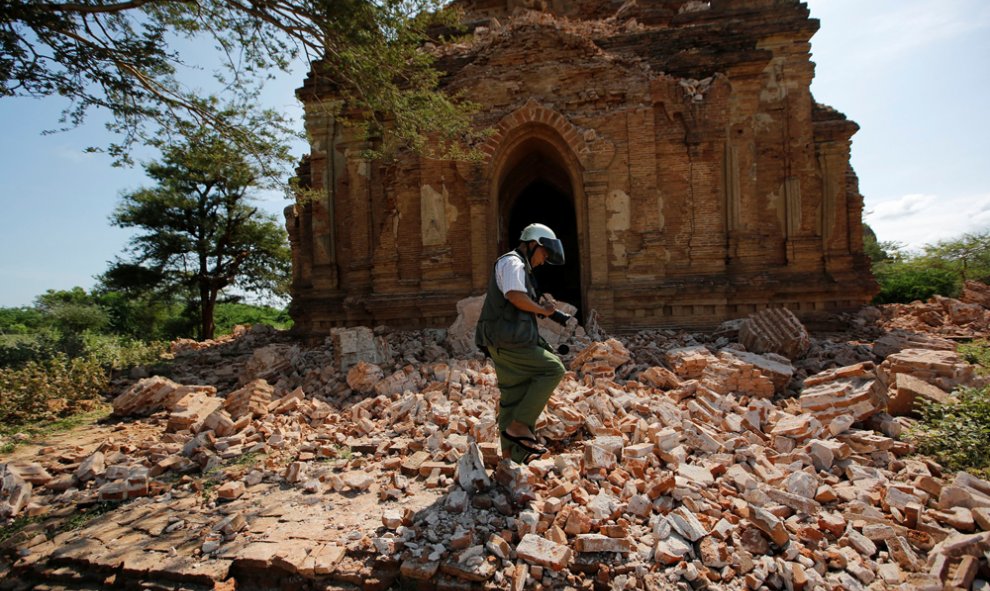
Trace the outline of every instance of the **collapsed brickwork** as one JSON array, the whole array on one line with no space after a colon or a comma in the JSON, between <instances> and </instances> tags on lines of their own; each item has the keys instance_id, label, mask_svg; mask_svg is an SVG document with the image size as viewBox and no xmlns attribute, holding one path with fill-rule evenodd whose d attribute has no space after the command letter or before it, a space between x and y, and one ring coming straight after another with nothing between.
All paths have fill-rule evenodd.
<instances>
[{"instance_id":1,"label":"collapsed brickwork","mask_svg":"<svg viewBox=\"0 0 990 591\"><path fill-rule=\"evenodd\" d=\"M495 416L498 393L494 368L477 353L458 353L458 332L471 332L464 317L446 331L344 328L311 349L261 325L212 342L174 342L167 374L117 381L113 420L0 454L0 588L9 590L180 589L194 591L294 589L327 591L409 589L589 591L599 589L821 590L899 590L986 589L990 546L990 483L912 453L911 414L919 397L950 404L956 387L984 387L988 380L954 350L949 340L987 336L990 325L990 287L971 283L962 298L871 308L835 319L845 330L825 335L808 331L779 309L767 309L708 333L648 329L628 338L561 333L572 350L561 359L569 369L536 428L553 453L524 467L500 458Z\"/></svg>"},{"instance_id":2,"label":"collapsed brickwork","mask_svg":"<svg viewBox=\"0 0 990 591\"><path fill-rule=\"evenodd\" d=\"M809 88L815 70L810 58L810 39L820 25L803 3L793 0L590 2L523 2L515 0L463 0L469 36L435 48L445 87L484 106L475 122L494 131L481 148L486 158L476 163L431 160L406 153L391 167L362 157L366 145L356 133L326 115L334 92L310 78L298 92L305 105L312 150L299 169L303 184L323 197L301 202L285 210L294 254L293 316L300 331L318 335L343 325L446 326L456 317L456 301L484 292L493 258L513 246L522 226L539 221L555 227L565 244L569 264L541 277L543 289L577 305L582 317L594 310L607 330L659 327L707 327L771 306L788 308L803 318L817 311L854 308L870 299L875 287L861 243L862 199L849 161L851 137L859 127L834 109L815 103Z\"/></svg>"}]
</instances>

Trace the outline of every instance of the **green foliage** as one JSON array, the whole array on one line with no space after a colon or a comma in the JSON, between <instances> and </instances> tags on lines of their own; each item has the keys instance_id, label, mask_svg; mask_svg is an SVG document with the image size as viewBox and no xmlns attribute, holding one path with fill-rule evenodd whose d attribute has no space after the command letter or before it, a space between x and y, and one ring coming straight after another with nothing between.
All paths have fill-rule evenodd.
<instances>
[{"instance_id":1,"label":"green foliage","mask_svg":"<svg viewBox=\"0 0 990 591\"><path fill-rule=\"evenodd\" d=\"M168 343L161 341L144 342L124 336L84 332L81 338L84 354L87 359L94 361L104 368L112 370L119 370L140 365L147 365L159 362L163 353L168 351Z\"/></svg>"},{"instance_id":2,"label":"green foliage","mask_svg":"<svg viewBox=\"0 0 990 591\"><path fill-rule=\"evenodd\" d=\"M102 402L98 402L93 405L93 410L85 410L56 419L31 420L21 423L9 424L0 424L0 435L7 437L16 434L26 436L25 441L34 441L49 437L54 434L75 429L87 425L91 425L108 417L112 411L112 406ZM15 441L9 441L0 446L0 454L8 454L15 450L20 440Z\"/></svg>"},{"instance_id":3,"label":"green foliage","mask_svg":"<svg viewBox=\"0 0 990 591\"><path fill-rule=\"evenodd\" d=\"M271 307L227 302L229 303L218 303L215 311L216 333L220 335L231 334L235 325L243 325L266 324L281 330L291 328L293 322L286 309L280 310Z\"/></svg>"},{"instance_id":4,"label":"green foliage","mask_svg":"<svg viewBox=\"0 0 990 591\"><path fill-rule=\"evenodd\" d=\"M864 223L864 249L873 262L873 273L882 288L873 303L906 303L916 300L926 300L935 295L957 297L965 280L990 281L990 231L964 235L959 239L945 240L925 247L921 253L908 253L895 243L878 243L871 229Z\"/></svg>"},{"instance_id":5,"label":"green foliage","mask_svg":"<svg viewBox=\"0 0 990 591\"><path fill-rule=\"evenodd\" d=\"M978 366L977 371L983 375L990 374L990 341L984 339L980 339L969 343L963 343L958 345L957 349L959 353L963 358L967 362Z\"/></svg>"},{"instance_id":6,"label":"green foliage","mask_svg":"<svg viewBox=\"0 0 990 591\"><path fill-rule=\"evenodd\" d=\"M258 109L257 93L275 69L287 71L302 58L313 66L313 88L332 88L342 98L339 113L365 119L366 112L373 115L369 131L383 138L383 144L400 143L415 145L434 131L447 140L469 134L466 108L436 90L437 76L431 55L421 49L431 26L457 21L455 11L443 9L444 0L334 0L330 2L300 2L293 0L266 0L246 3L229 0L164 0L133 2L95 0L79 3L8 0L0 4L0 96L65 97L70 100L60 122L65 128L80 124L90 108L106 109L113 117L108 127L121 135L108 151L121 162L128 162L132 144L172 137L184 120L219 133L256 161L266 176L279 177L278 167L286 165L284 145L289 132L278 113ZM219 63L213 74L223 93L237 107L232 111L218 106L216 100L198 91L201 85L182 83L188 64ZM188 51L179 50L172 40L191 39ZM201 53L205 46L215 48L214 61Z\"/></svg>"},{"instance_id":7,"label":"green foliage","mask_svg":"<svg viewBox=\"0 0 990 591\"><path fill-rule=\"evenodd\" d=\"M42 521L42 517L22 514L10 522L0 527L0 544L6 542L29 526L38 523Z\"/></svg>"},{"instance_id":8,"label":"green foliage","mask_svg":"<svg viewBox=\"0 0 990 591\"><path fill-rule=\"evenodd\" d=\"M79 358L70 359L63 355L58 355L45 361L30 361L18 368L0 368L0 425L7 427L32 421L49 420L92 409L97 405L108 385L108 377L102 366L96 360Z\"/></svg>"},{"instance_id":9,"label":"green foliage","mask_svg":"<svg viewBox=\"0 0 990 591\"><path fill-rule=\"evenodd\" d=\"M91 521L116 509L124 502L120 501L102 501L88 507L80 508L61 524L57 531L59 533L80 529L88 525Z\"/></svg>"},{"instance_id":10,"label":"green foliage","mask_svg":"<svg viewBox=\"0 0 990 591\"><path fill-rule=\"evenodd\" d=\"M99 305L105 310L109 319L109 323L103 332L124 336L143 341L168 340L192 334L187 322L178 327L173 319L181 315L183 311L183 305L172 301L171 298L158 299L147 294L129 293L111 290L105 286L97 292Z\"/></svg>"},{"instance_id":11,"label":"green foliage","mask_svg":"<svg viewBox=\"0 0 990 591\"><path fill-rule=\"evenodd\" d=\"M897 257L902 249L901 245L895 242L879 242L874 230L867 224L862 223L863 233L864 252L874 264L884 261L891 260Z\"/></svg>"},{"instance_id":12,"label":"green foliage","mask_svg":"<svg viewBox=\"0 0 990 591\"><path fill-rule=\"evenodd\" d=\"M979 389L973 388L962 389L955 392L958 402L942 404L926 400L919 401L917 407L922 419L909 433L909 437L916 445L919 453L930 455L949 469L970 471L981 476L990 475L990 386Z\"/></svg>"},{"instance_id":13,"label":"green foliage","mask_svg":"<svg viewBox=\"0 0 990 591\"><path fill-rule=\"evenodd\" d=\"M16 307L14 308L0 308L0 335L24 335L29 334L41 328L45 323L43 313L34 307Z\"/></svg>"},{"instance_id":14,"label":"green foliage","mask_svg":"<svg viewBox=\"0 0 990 591\"><path fill-rule=\"evenodd\" d=\"M961 281L972 280L980 281L985 283L990 281L990 231L984 231L979 233L968 233L957 239L939 241L935 245L925 246L925 256L933 265L956 273Z\"/></svg>"},{"instance_id":15,"label":"green foliage","mask_svg":"<svg viewBox=\"0 0 990 591\"><path fill-rule=\"evenodd\" d=\"M20 366L29 361L38 361L51 358L59 352L62 338L60 333L50 328L42 328L31 334L0 335L0 368Z\"/></svg>"},{"instance_id":16,"label":"green foliage","mask_svg":"<svg viewBox=\"0 0 990 591\"><path fill-rule=\"evenodd\" d=\"M960 285L957 277L952 271L934 266L930 261L923 259L906 259L899 258L874 265L873 272L881 288L880 292L873 301L878 304L897 303L907 303L917 300L926 300L936 294L952 297L959 293Z\"/></svg>"},{"instance_id":17,"label":"green foliage","mask_svg":"<svg viewBox=\"0 0 990 591\"><path fill-rule=\"evenodd\" d=\"M187 140L164 148L161 161L145 165L146 173L157 182L157 186L126 194L112 217L114 225L141 229L141 233L130 240L130 259L116 261L103 278L107 286L139 294L143 297L162 300L171 295L183 298L188 310L198 313L201 338L212 338L215 332L214 311L219 294L226 288L234 287L247 292L279 292L287 283L291 259L286 232L279 222L251 205L249 191L258 182L259 173L234 146L215 133L189 130Z\"/></svg>"}]
</instances>

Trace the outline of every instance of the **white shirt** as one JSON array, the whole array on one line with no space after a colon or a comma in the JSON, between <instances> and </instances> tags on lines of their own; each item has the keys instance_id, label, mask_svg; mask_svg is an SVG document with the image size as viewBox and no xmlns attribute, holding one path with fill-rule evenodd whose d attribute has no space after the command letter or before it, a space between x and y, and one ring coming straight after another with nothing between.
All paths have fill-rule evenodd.
<instances>
[{"instance_id":1,"label":"white shirt","mask_svg":"<svg viewBox=\"0 0 990 591\"><path fill-rule=\"evenodd\" d=\"M504 295L511 291L519 291L528 294L525 278L525 267L524 263L520 257L514 254L510 254L499 259L496 264L495 269L497 285Z\"/></svg>"}]
</instances>

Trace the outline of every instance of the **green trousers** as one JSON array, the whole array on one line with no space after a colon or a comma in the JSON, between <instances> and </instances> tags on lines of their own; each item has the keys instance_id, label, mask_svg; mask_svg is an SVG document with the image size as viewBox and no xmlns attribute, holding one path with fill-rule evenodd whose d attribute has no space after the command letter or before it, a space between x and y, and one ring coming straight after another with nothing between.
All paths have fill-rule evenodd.
<instances>
[{"instance_id":1,"label":"green trousers","mask_svg":"<svg viewBox=\"0 0 990 591\"><path fill-rule=\"evenodd\" d=\"M535 426L551 395L565 373L565 368L558 357L543 347L533 346L531 347L510 349L489 347L489 351L495 366L500 392L498 416L498 426L501 433L516 419L535 431ZM523 463L528 454L524 449L502 436L501 445L504 457L510 457L514 462Z\"/></svg>"}]
</instances>

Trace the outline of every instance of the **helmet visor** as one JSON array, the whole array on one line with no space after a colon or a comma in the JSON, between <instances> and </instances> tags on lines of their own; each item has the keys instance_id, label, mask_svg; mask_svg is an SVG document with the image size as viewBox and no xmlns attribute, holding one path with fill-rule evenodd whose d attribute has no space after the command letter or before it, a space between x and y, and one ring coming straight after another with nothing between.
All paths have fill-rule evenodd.
<instances>
[{"instance_id":1,"label":"helmet visor","mask_svg":"<svg viewBox=\"0 0 990 591\"><path fill-rule=\"evenodd\" d=\"M565 261L564 251L562 242L558 239L543 237L539 239L539 244L547 249L547 263L551 265L563 265Z\"/></svg>"}]
</instances>

